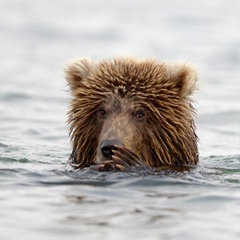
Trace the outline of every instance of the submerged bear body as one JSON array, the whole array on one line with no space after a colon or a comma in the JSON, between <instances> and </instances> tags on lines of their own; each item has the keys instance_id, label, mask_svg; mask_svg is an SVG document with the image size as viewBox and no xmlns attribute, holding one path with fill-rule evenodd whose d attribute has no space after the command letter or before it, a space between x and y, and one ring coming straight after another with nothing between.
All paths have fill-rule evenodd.
<instances>
[{"instance_id":1,"label":"submerged bear body","mask_svg":"<svg viewBox=\"0 0 240 240\"><path fill-rule=\"evenodd\" d=\"M133 58L118 58L111 60L96 62L86 58L81 58L73 61L66 67L66 77L73 96L69 112L69 124L73 150L70 159L71 165L77 168L81 168L93 165L96 170L124 170L131 166L146 166L154 168L165 166L187 166L196 164L198 160L197 137L195 133L194 114L191 97L196 88L197 74L193 67L187 64L170 64L152 59L140 60Z\"/></svg>"}]
</instances>

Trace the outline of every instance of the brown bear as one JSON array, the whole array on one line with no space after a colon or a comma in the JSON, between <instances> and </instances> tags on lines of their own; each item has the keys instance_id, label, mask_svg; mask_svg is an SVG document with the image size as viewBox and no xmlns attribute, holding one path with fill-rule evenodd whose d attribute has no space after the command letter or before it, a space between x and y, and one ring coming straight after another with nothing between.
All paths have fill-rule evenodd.
<instances>
[{"instance_id":1,"label":"brown bear","mask_svg":"<svg viewBox=\"0 0 240 240\"><path fill-rule=\"evenodd\" d=\"M94 165L94 169L106 171L126 170L134 166L146 166L152 168L160 168L164 166L188 166L196 164L198 160L197 137L195 131L194 117L195 113L192 103L191 95L196 88L197 74L195 69L190 64L160 62L154 59L145 59L141 60L131 57L126 58L118 58L96 62L87 58L81 58L74 60L68 64L65 70L68 83L73 97L68 115L70 134L73 147L69 160L70 164L76 168L82 168Z\"/></svg>"}]
</instances>

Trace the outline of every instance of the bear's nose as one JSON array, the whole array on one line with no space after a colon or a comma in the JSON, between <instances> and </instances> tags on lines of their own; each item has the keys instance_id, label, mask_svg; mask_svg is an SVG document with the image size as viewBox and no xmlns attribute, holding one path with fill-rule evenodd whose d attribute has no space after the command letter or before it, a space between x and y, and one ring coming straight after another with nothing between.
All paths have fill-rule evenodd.
<instances>
[{"instance_id":1,"label":"bear's nose","mask_svg":"<svg viewBox=\"0 0 240 240\"><path fill-rule=\"evenodd\" d=\"M112 150L115 149L115 145L122 146L124 145L118 140L112 139L110 140L104 140L101 145L101 147L100 145L101 151L104 157L108 159L111 159L113 154Z\"/></svg>"}]
</instances>

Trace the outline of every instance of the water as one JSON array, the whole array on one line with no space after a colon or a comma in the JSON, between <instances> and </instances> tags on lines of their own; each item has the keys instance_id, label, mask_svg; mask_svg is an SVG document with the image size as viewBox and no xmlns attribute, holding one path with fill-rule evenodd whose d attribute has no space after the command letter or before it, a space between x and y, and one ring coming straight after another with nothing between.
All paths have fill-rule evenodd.
<instances>
[{"instance_id":1,"label":"water","mask_svg":"<svg viewBox=\"0 0 240 240\"><path fill-rule=\"evenodd\" d=\"M0 4L0 63L0 227L0 239L9 240L29 238L34 240L47 239L167 239L175 240L186 239L240 239L239 220L240 216L240 68L239 0L227 1L220 0L206 1L175 0L165 1L144 0L132 1L95 1L75 1L60 0L56 1L2 0ZM196 107L198 111L197 125L199 138L200 164L188 172L163 171L158 173L141 171L128 173L99 173L88 170L76 172L65 164L71 151L66 124L66 114L70 97L63 76L63 66L66 61L78 56L87 56L98 59L119 55L132 55L140 57L156 57L161 60L190 62L197 66L200 74L200 90L196 96Z\"/></svg>"}]
</instances>

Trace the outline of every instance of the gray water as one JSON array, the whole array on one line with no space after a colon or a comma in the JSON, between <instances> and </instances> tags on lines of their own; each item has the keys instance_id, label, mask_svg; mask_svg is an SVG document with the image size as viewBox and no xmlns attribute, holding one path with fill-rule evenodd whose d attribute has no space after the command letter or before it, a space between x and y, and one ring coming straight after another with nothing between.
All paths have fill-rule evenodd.
<instances>
[{"instance_id":1,"label":"gray water","mask_svg":"<svg viewBox=\"0 0 240 240\"><path fill-rule=\"evenodd\" d=\"M0 196L0 240L29 239L37 240L72 239L164 239L178 240L227 239L236 240L240 239L240 54L240 2L236 0L227 1L221 0L202 1L182 0L115 1L43 0L39 1L21 0L0 0ZM197 123L199 139L200 164L189 172L164 171L160 172L100 173L87 170L75 172L66 163L71 150L66 123L66 115L70 97L63 76L64 63L78 56L87 56L96 59L130 55L141 57L155 57L161 60L190 62L197 67L200 75L199 90L195 97L198 114Z\"/></svg>"}]
</instances>

